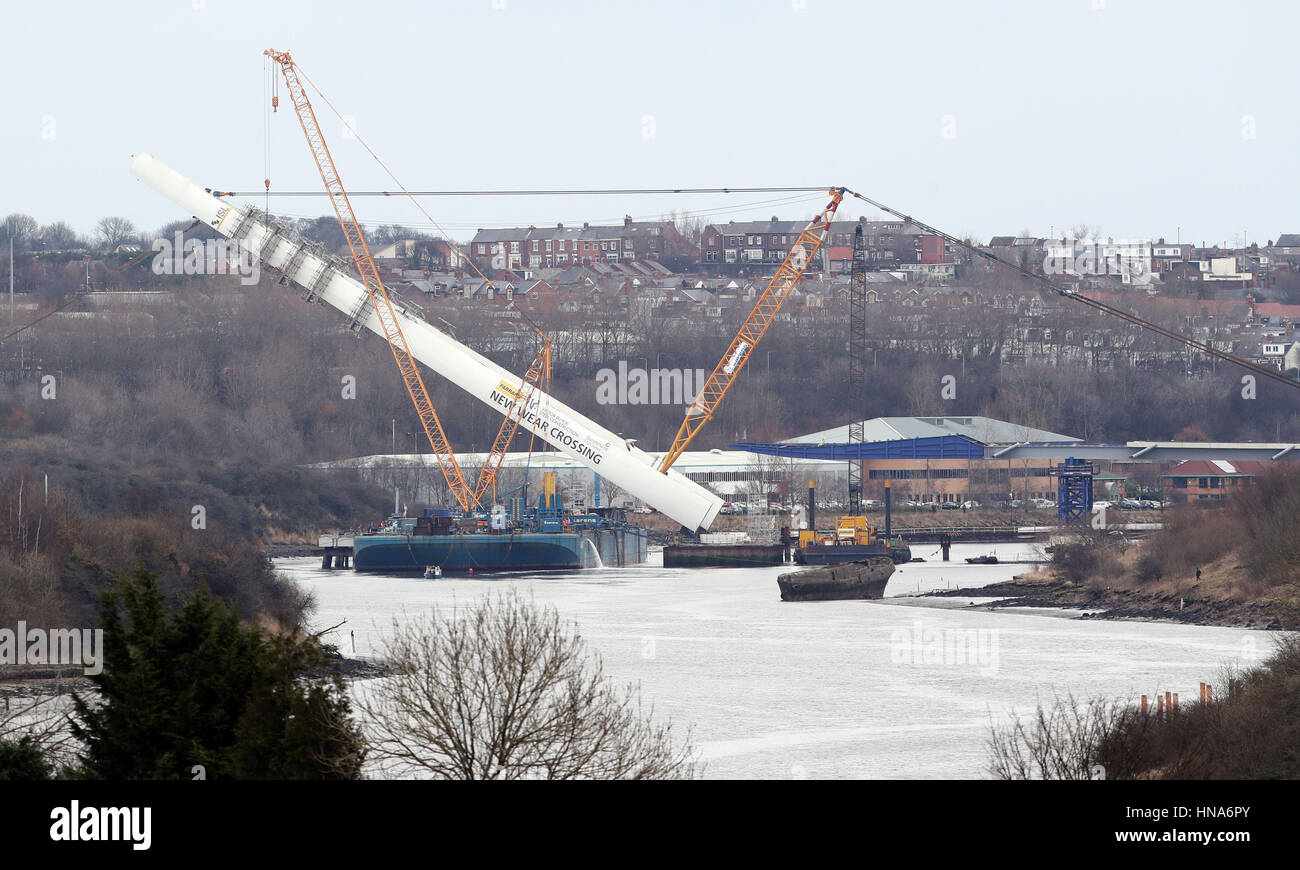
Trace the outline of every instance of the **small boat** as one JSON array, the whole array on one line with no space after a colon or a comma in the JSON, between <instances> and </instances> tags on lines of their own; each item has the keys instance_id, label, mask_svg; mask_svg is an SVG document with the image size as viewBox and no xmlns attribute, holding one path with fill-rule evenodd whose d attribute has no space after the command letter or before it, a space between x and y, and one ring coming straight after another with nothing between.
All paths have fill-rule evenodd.
<instances>
[{"instance_id":1,"label":"small boat","mask_svg":"<svg viewBox=\"0 0 1300 870\"><path fill-rule=\"evenodd\" d=\"M426 566L424 574L424 579L442 579L442 571L440 566Z\"/></svg>"},{"instance_id":2,"label":"small boat","mask_svg":"<svg viewBox=\"0 0 1300 870\"><path fill-rule=\"evenodd\" d=\"M968 557L964 560L969 564L998 564L998 559L996 555L984 555L980 556L976 556Z\"/></svg>"}]
</instances>

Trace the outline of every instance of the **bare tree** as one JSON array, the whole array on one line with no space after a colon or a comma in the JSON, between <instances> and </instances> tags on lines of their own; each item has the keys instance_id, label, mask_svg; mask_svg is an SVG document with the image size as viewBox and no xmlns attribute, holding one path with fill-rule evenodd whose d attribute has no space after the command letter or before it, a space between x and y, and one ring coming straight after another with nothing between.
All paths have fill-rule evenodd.
<instances>
[{"instance_id":1,"label":"bare tree","mask_svg":"<svg viewBox=\"0 0 1300 870\"><path fill-rule=\"evenodd\" d=\"M0 238L7 242L11 238L17 250L27 250L36 239L39 231L39 224L32 216L20 213L14 213L6 217L0 224Z\"/></svg>"},{"instance_id":2,"label":"bare tree","mask_svg":"<svg viewBox=\"0 0 1300 870\"><path fill-rule=\"evenodd\" d=\"M70 225L63 221L58 221L46 225L40 229L40 239L44 244L46 250L54 251L80 249L85 246L83 241L76 231Z\"/></svg>"},{"instance_id":3,"label":"bare tree","mask_svg":"<svg viewBox=\"0 0 1300 870\"><path fill-rule=\"evenodd\" d=\"M109 216L101 219L96 225L96 232L102 247L110 251L134 237L136 232L134 224L126 218L115 216Z\"/></svg>"},{"instance_id":4,"label":"bare tree","mask_svg":"<svg viewBox=\"0 0 1300 870\"><path fill-rule=\"evenodd\" d=\"M990 754L989 771L995 778L1007 780L1045 779L1052 780L1074 780L1130 778L1140 772L1142 751L1152 720L1119 702L1096 698L1083 702L1068 694L1057 698L1049 709L1040 703L1028 721L1017 716L1010 725L992 729L988 746Z\"/></svg>"},{"instance_id":5,"label":"bare tree","mask_svg":"<svg viewBox=\"0 0 1300 870\"><path fill-rule=\"evenodd\" d=\"M617 687L604 676L600 659L589 652L575 628L562 622L553 607L539 608L516 591L486 597L463 612L446 614L437 611L394 628L383 649L392 676L376 682L357 704L370 721L372 754L391 775L459 779L690 779L696 770L688 738L677 746L671 724L656 725L634 686Z\"/></svg>"}]
</instances>

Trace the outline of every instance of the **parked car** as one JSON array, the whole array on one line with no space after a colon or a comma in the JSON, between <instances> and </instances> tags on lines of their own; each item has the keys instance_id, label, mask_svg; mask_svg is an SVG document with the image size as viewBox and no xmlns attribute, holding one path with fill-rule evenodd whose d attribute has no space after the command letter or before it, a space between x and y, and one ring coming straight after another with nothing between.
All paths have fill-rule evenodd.
<instances>
[{"instance_id":1,"label":"parked car","mask_svg":"<svg viewBox=\"0 0 1300 870\"><path fill-rule=\"evenodd\" d=\"M961 506L963 510L973 510L981 507L980 502L972 500L968 500L963 502Z\"/></svg>"},{"instance_id":2,"label":"parked car","mask_svg":"<svg viewBox=\"0 0 1300 870\"><path fill-rule=\"evenodd\" d=\"M955 502L943 502L938 506L943 510L960 510L960 505Z\"/></svg>"}]
</instances>

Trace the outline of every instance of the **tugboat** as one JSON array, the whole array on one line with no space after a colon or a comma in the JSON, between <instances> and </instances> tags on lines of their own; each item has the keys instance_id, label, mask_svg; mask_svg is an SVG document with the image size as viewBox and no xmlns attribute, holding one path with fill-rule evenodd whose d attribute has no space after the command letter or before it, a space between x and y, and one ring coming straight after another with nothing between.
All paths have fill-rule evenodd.
<instances>
[{"instance_id":1,"label":"tugboat","mask_svg":"<svg viewBox=\"0 0 1300 870\"><path fill-rule=\"evenodd\" d=\"M427 580L442 578L442 571L440 566L434 565L432 566L426 566L423 578Z\"/></svg>"},{"instance_id":2,"label":"tugboat","mask_svg":"<svg viewBox=\"0 0 1300 870\"><path fill-rule=\"evenodd\" d=\"M998 564L999 561L996 555L981 555L977 556L968 557L964 560L969 564Z\"/></svg>"}]
</instances>

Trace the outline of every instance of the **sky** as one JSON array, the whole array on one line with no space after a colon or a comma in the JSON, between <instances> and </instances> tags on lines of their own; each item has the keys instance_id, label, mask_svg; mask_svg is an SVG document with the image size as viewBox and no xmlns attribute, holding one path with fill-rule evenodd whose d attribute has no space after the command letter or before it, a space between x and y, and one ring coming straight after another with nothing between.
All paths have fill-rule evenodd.
<instances>
[{"instance_id":1,"label":"sky","mask_svg":"<svg viewBox=\"0 0 1300 870\"><path fill-rule=\"evenodd\" d=\"M85 234L105 215L124 215L146 231L187 216L129 174L131 155L146 151L205 186L250 193L261 207L264 177L279 191L321 190L321 181L281 84L282 107L272 115L266 48L286 50L407 188L417 190L847 186L956 235L1054 234L1084 226L1113 238L1239 244L1300 231L1293 209L1300 124L1294 96L1294 44L1300 6L1291 3L1100 0L863 3L804 0L585 2L574 0L461 0L457 2L237 2L233 0L154 0L110 3L49 1L5 5L3 132L0 144L0 214L26 212L42 223L63 219ZM652 219L687 210L708 221L807 218L827 200L824 194L770 194L429 198L424 207L451 237L466 241L478 227ZM397 186L315 93L310 93L343 182L351 190L392 190ZM353 208L366 224L398 223L434 230L409 200L358 197ZM328 214L324 198L271 197L272 212L293 217ZM883 217L864 203L845 202L840 218Z\"/></svg>"}]
</instances>

